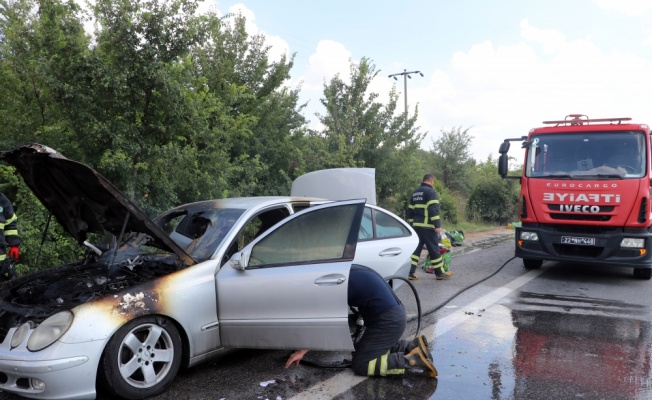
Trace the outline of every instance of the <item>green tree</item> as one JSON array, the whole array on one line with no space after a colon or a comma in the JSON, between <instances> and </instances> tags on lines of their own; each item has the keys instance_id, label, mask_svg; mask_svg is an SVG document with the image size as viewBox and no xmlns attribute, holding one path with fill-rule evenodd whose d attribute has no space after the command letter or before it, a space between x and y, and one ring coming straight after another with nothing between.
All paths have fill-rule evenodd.
<instances>
[{"instance_id":1,"label":"green tree","mask_svg":"<svg viewBox=\"0 0 652 400\"><path fill-rule=\"evenodd\" d=\"M205 80L198 74L190 56L190 48L203 40L203 20L195 17L196 1L181 0L161 3L155 0L117 1L99 0L93 10L99 27L95 32L97 43L90 61L93 67L93 105L91 123L76 131L77 139L87 138L82 149L83 158L98 169L129 196L152 213L174 204L206 195L207 188L220 191L220 171L226 168L226 164L221 164L219 139L210 128L208 122L210 115L223 107L210 92L203 89Z\"/></svg>"},{"instance_id":2,"label":"green tree","mask_svg":"<svg viewBox=\"0 0 652 400\"><path fill-rule=\"evenodd\" d=\"M432 153L434 157L434 166L435 174L442 182L446 188L463 193L468 193L470 188L468 184L469 173L473 168L475 161L471 155L470 148L473 138L469 133L469 128L462 130L462 127L454 127L449 131L441 130L441 136L437 139L432 141L433 148Z\"/></svg>"},{"instance_id":3,"label":"green tree","mask_svg":"<svg viewBox=\"0 0 652 400\"><path fill-rule=\"evenodd\" d=\"M411 186L415 175L420 174L421 166L416 155L419 145L425 135L415 125L418 114L418 107L414 111L410 119L406 122L404 113L397 113L398 95L394 87L389 94L389 101L385 105L378 101L378 93L369 92L369 86L379 72L367 58L363 58L359 64L351 63L349 82L345 82L338 74L330 82L324 84L324 97L320 100L326 109L326 113L318 116L325 128L321 134L325 139L325 143L329 158L323 164L325 168L342 167L361 167L376 168L377 203L403 216L405 207L405 194Z\"/></svg>"},{"instance_id":4,"label":"green tree","mask_svg":"<svg viewBox=\"0 0 652 400\"><path fill-rule=\"evenodd\" d=\"M3 99L0 109L0 127L2 131L12 133L3 135L0 142L5 149L27 141L47 141L50 146L57 148L71 141L69 135L75 122L68 119L65 111L66 107L75 108L85 101L86 97L79 89L87 75L83 61L88 53L88 41L80 21L80 9L74 2L64 3L55 0L43 1L24 0L20 1L0 1L0 95Z\"/></svg>"},{"instance_id":5,"label":"green tree","mask_svg":"<svg viewBox=\"0 0 652 400\"><path fill-rule=\"evenodd\" d=\"M210 91L227 106L226 111L233 119L237 119L240 129L222 137L222 144L232 165L231 171L226 178L232 195L279 195L288 194L296 171L301 171L302 161L299 145L304 134L305 119L300 112L303 106L298 104L299 90L285 87L293 61L283 54L277 62L270 59L270 49L262 35L249 36L246 30L246 19L238 14L219 19L211 15L206 42L193 50L194 57Z\"/></svg>"},{"instance_id":6,"label":"green tree","mask_svg":"<svg viewBox=\"0 0 652 400\"><path fill-rule=\"evenodd\" d=\"M73 2L23 0L19 1L0 1L0 96L4 99L0 104L0 128L4 134L0 139L1 149L12 148L24 142L41 142L58 149L70 148L71 134L77 121L70 120L66 109L83 108L87 98L83 90L87 72L85 60L89 53L88 46L89 42L81 24L79 7ZM49 214L18 176L12 167L0 166L0 178L2 189L12 201L19 219L19 234L22 241L20 259L15 266L20 274L40 269L41 265L57 264L75 259L79 254L79 247L53 219L49 222Z\"/></svg>"}]
</instances>

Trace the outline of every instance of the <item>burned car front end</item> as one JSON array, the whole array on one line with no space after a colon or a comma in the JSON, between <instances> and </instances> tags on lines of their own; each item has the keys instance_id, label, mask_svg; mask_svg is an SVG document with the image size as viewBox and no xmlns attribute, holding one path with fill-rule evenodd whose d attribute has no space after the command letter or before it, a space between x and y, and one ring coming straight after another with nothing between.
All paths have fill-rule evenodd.
<instances>
[{"instance_id":1,"label":"burned car front end","mask_svg":"<svg viewBox=\"0 0 652 400\"><path fill-rule=\"evenodd\" d=\"M184 268L174 254L138 254L139 247L128 248L135 240L127 242L120 251L89 256L83 261L43 271L7 282L0 286L0 389L35 398L47 390L48 398L93 398L95 394L95 376L102 353L110 336L127 321L141 314L156 313L163 303L157 299L161 284L157 279Z\"/></svg>"},{"instance_id":2,"label":"burned car front end","mask_svg":"<svg viewBox=\"0 0 652 400\"><path fill-rule=\"evenodd\" d=\"M87 250L81 261L47 269L0 284L0 390L34 398L67 399L95 398L97 373L105 350L112 335L129 321L144 315L158 315L169 311L170 304L164 300L166 291L171 286L170 279L194 279L186 277L169 278L175 273L197 263L153 222L100 175L86 166L67 159L55 151L44 146L33 144L2 154L1 159L15 166L28 186L60 223ZM85 241L90 237L107 237L107 243L94 245ZM153 374L159 375L164 366L150 368ZM214 296L213 283L202 285ZM159 351L168 350L172 343L158 345ZM214 321L214 312L207 320ZM150 340L156 341L153 333Z\"/></svg>"}]
</instances>

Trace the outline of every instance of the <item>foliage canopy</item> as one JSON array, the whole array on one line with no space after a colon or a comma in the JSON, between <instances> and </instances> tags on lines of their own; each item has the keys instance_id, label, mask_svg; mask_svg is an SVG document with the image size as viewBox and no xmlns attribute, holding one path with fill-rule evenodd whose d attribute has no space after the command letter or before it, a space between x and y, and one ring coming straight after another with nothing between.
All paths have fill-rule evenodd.
<instances>
[{"instance_id":1,"label":"foliage canopy","mask_svg":"<svg viewBox=\"0 0 652 400\"><path fill-rule=\"evenodd\" d=\"M293 179L312 170L341 167L375 167L379 204L402 216L408 196L425 172L433 172L443 181L442 194L445 216L454 224L458 217L457 193L468 193L472 186L468 178L476 166L468 153L472 137L460 127L443 133L431 155L419 148L426 134L415 124L419 114L417 106L407 121L404 113L396 111L399 95L393 87L385 104L379 101L380 95L370 91L370 85L380 72L369 58L350 63L349 77L336 76L324 84L322 103L326 112L318 117L324 128L320 131L309 129L299 99L300 87L288 87L294 56L286 55L273 60L263 35L248 35L243 15L197 14L197 0L99 0L87 11L71 0L0 0L0 113L0 149L11 149L27 142L41 143L96 169L151 216L180 203L221 197L289 194ZM0 174L1 189L11 198L19 215L19 229L25 245L21 262L50 264L68 260L77 250L56 225L42 238L48 214L9 167L1 167ZM92 21L93 32L86 31Z\"/></svg>"}]
</instances>

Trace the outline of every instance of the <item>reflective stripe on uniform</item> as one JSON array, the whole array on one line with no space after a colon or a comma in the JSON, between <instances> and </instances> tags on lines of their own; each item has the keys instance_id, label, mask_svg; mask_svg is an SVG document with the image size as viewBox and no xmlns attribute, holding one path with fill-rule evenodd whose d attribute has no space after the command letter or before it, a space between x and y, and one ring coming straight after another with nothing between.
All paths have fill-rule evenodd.
<instances>
[{"instance_id":1,"label":"reflective stripe on uniform","mask_svg":"<svg viewBox=\"0 0 652 400\"><path fill-rule=\"evenodd\" d=\"M409 220L413 227L427 228L435 228L434 223L428 223L440 219L439 215L434 216L429 218L429 213L428 211L429 207L435 204L439 204L439 200L435 199L428 202L424 204L410 204L409 208L413 210L418 209L423 209L423 222L414 222L414 219Z\"/></svg>"},{"instance_id":2,"label":"reflective stripe on uniform","mask_svg":"<svg viewBox=\"0 0 652 400\"><path fill-rule=\"evenodd\" d=\"M443 259L440 254L440 256L439 257L433 260L431 260L431 266L435 268L439 268L437 267L441 266L436 264L443 264Z\"/></svg>"},{"instance_id":3,"label":"reflective stripe on uniform","mask_svg":"<svg viewBox=\"0 0 652 400\"><path fill-rule=\"evenodd\" d=\"M17 217L15 213L10 217L10 218L5 221L5 225L7 225L17 220Z\"/></svg>"},{"instance_id":4,"label":"reflective stripe on uniform","mask_svg":"<svg viewBox=\"0 0 652 400\"><path fill-rule=\"evenodd\" d=\"M401 375L405 373L405 368L388 368L388 363L390 352L389 350L385 354L368 362L367 376L378 376L397 375Z\"/></svg>"},{"instance_id":5,"label":"reflective stripe on uniform","mask_svg":"<svg viewBox=\"0 0 652 400\"><path fill-rule=\"evenodd\" d=\"M373 359L368 362L368 366L367 375L370 376L374 376L375 372L377 359Z\"/></svg>"},{"instance_id":6,"label":"reflective stripe on uniform","mask_svg":"<svg viewBox=\"0 0 652 400\"><path fill-rule=\"evenodd\" d=\"M5 261L6 257L6 254L0 254L0 262L1 262Z\"/></svg>"},{"instance_id":7,"label":"reflective stripe on uniform","mask_svg":"<svg viewBox=\"0 0 652 400\"><path fill-rule=\"evenodd\" d=\"M8 236L16 236L18 235L18 231L16 230L8 230L4 232L5 237Z\"/></svg>"},{"instance_id":8,"label":"reflective stripe on uniform","mask_svg":"<svg viewBox=\"0 0 652 400\"><path fill-rule=\"evenodd\" d=\"M388 369L387 371L387 375L402 375L405 373L405 369L403 368L398 368L394 369Z\"/></svg>"},{"instance_id":9,"label":"reflective stripe on uniform","mask_svg":"<svg viewBox=\"0 0 652 400\"><path fill-rule=\"evenodd\" d=\"M387 372L387 367L388 361L389 349L388 352L380 357L380 368L379 375L382 376L386 376Z\"/></svg>"}]
</instances>

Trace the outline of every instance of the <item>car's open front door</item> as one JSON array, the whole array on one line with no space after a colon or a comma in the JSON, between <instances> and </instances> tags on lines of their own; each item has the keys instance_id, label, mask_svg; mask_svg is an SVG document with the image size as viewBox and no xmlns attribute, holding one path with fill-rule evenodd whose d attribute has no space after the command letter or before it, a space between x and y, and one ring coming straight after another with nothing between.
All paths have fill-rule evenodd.
<instances>
[{"instance_id":1,"label":"car's open front door","mask_svg":"<svg viewBox=\"0 0 652 400\"><path fill-rule=\"evenodd\" d=\"M361 217L364 209L364 200L329 203L313 207L288 217L246 247L231 259L232 267L222 268L216 276L219 327L223 345L229 347L334 350L353 350L348 323L347 289L350 266L354 257Z\"/></svg>"}]
</instances>

